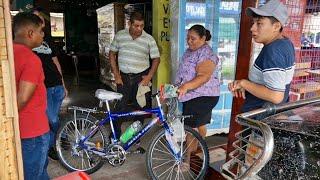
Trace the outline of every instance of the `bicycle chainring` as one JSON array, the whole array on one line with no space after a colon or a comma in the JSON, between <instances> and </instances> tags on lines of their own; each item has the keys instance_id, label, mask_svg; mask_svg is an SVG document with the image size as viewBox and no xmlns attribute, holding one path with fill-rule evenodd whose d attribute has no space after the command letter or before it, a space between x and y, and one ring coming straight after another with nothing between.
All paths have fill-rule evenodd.
<instances>
[{"instance_id":1,"label":"bicycle chainring","mask_svg":"<svg viewBox=\"0 0 320 180\"><path fill-rule=\"evenodd\" d=\"M113 166L120 166L125 162L126 156L126 152L123 148L123 147L119 145L111 144L108 148L107 158L110 165L111 164Z\"/></svg>"}]
</instances>

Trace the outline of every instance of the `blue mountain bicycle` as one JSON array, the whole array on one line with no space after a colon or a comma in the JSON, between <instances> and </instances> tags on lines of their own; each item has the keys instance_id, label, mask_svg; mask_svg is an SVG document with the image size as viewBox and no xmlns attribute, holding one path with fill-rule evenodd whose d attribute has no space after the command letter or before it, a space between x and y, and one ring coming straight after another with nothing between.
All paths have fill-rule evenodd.
<instances>
[{"instance_id":1,"label":"blue mountain bicycle","mask_svg":"<svg viewBox=\"0 0 320 180\"><path fill-rule=\"evenodd\" d=\"M154 135L147 149L146 158L146 165L148 174L151 179L203 179L207 170L209 159L208 149L205 142L197 132L191 128L183 125L183 121L186 116L166 115L164 114L161 102L165 102L170 110L175 103L174 98L161 100L159 93L152 96L156 98L157 107L152 109L122 113L117 113L111 112L109 102L114 100L118 100L122 98L122 94L104 90L98 89L95 95L100 101L100 105L104 103L106 104L107 111L102 111L97 108L86 108L74 106L69 108L73 111L73 117L62 125L57 133L56 144L59 159L63 166L70 171L84 171L91 174L101 168L106 159L112 166L119 166L123 164L129 152L129 148L134 144L152 128L157 124L163 128ZM113 122L119 120L120 117L128 117L146 115L151 115L156 116L128 141L124 143L117 139L113 126ZM191 143L198 143L197 149L189 153ZM174 129L173 125L176 120L181 121L182 126L178 128ZM102 120L98 120L94 116L102 113L106 115ZM174 137L177 131L182 132L179 138ZM188 157L188 168L182 167ZM105 127L106 123L110 123L110 128ZM109 139L110 129L113 137Z\"/></svg>"}]
</instances>

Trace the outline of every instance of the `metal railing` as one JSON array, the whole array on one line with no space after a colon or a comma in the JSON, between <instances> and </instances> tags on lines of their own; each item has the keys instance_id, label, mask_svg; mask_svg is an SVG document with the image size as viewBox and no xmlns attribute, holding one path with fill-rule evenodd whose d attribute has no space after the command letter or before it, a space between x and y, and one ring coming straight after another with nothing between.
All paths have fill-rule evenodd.
<instances>
[{"instance_id":1,"label":"metal railing","mask_svg":"<svg viewBox=\"0 0 320 180\"><path fill-rule=\"evenodd\" d=\"M252 119L255 117L263 116L266 117L273 114L296 108L310 104L320 102L320 98L312 98L314 99L303 100L281 105L275 105L245 113L238 115L236 120L239 124L243 126L243 130L235 134L237 140L232 144L235 149L229 155L230 159L222 167L221 172L223 176L227 179L261 179L257 174L267 163L271 159L274 147L274 139L273 134L270 127L266 123Z\"/></svg>"},{"instance_id":2,"label":"metal railing","mask_svg":"<svg viewBox=\"0 0 320 180\"><path fill-rule=\"evenodd\" d=\"M225 178L230 179L241 179L252 178L260 179L256 175L267 162L271 159L274 145L273 133L268 125L262 122L251 119L249 117L266 112L268 110L261 109L237 116L237 122L244 127L242 131L236 133L235 135L237 139L233 144L234 150L228 155L231 159L222 166L222 174Z\"/></svg>"}]
</instances>

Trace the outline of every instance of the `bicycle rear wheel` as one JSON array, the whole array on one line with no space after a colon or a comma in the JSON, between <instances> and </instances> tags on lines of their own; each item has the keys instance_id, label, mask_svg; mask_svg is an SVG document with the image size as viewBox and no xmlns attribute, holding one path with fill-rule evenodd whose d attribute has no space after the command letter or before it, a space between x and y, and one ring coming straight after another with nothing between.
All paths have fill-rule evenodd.
<instances>
[{"instance_id":1,"label":"bicycle rear wheel","mask_svg":"<svg viewBox=\"0 0 320 180\"><path fill-rule=\"evenodd\" d=\"M189 127L185 127L185 134L189 137L191 141L178 142L178 144L181 148L181 142L182 144L182 149L179 150L184 153L182 153L182 162L176 159L173 154L170 148L165 135L165 130L159 131L153 138L151 143L148 148L148 151L146 157L146 162L148 174L152 179L181 179L185 180L190 179L202 179L205 175L206 171L208 167L209 159L209 155L206 143L196 131ZM190 159L189 168L183 168L184 163L183 162L186 158L188 149L190 148L190 144L197 142L198 146L197 150L192 153Z\"/></svg>"},{"instance_id":2,"label":"bicycle rear wheel","mask_svg":"<svg viewBox=\"0 0 320 180\"><path fill-rule=\"evenodd\" d=\"M98 170L103 165L103 161L102 157L95 154L85 149L81 148L78 144L81 138L83 138L88 135L97 120L92 116L88 115L84 113L77 113L76 120L72 117L62 125L58 131L56 139L56 147L59 159L61 163L67 170L72 171L84 171L90 174ZM83 143L87 146L96 147L98 143L100 149L107 147L110 141L105 137L108 137L104 134L108 132L106 130L102 125L94 135Z\"/></svg>"}]
</instances>

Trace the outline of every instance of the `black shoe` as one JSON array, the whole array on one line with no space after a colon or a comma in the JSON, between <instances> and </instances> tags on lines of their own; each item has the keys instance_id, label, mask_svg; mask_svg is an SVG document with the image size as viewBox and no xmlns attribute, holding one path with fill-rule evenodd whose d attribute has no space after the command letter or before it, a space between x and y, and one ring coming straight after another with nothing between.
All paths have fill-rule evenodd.
<instances>
[{"instance_id":1,"label":"black shoe","mask_svg":"<svg viewBox=\"0 0 320 180\"><path fill-rule=\"evenodd\" d=\"M139 147L134 151L141 154L143 154L147 151L142 147L141 146Z\"/></svg>"},{"instance_id":2,"label":"black shoe","mask_svg":"<svg viewBox=\"0 0 320 180\"><path fill-rule=\"evenodd\" d=\"M140 146L140 141L141 143L140 139L138 140L137 140L135 144L138 146Z\"/></svg>"},{"instance_id":3,"label":"black shoe","mask_svg":"<svg viewBox=\"0 0 320 180\"><path fill-rule=\"evenodd\" d=\"M60 145L61 143L61 148L64 150L69 150L71 147L71 145L67 138L65 138L61 137L61 141Z\"/></svg>"},{"instance_id":4,"label":"black shoe","mask_svg":"<svg viewBox=\"0 0 320 180\"><path fill-rule=\"evenodd\" d=\"M48 152L48 156L52 159L55 160L59 160L57 153L57 152L54 148L50 148Z\"/></svg>"}]
</instances>

